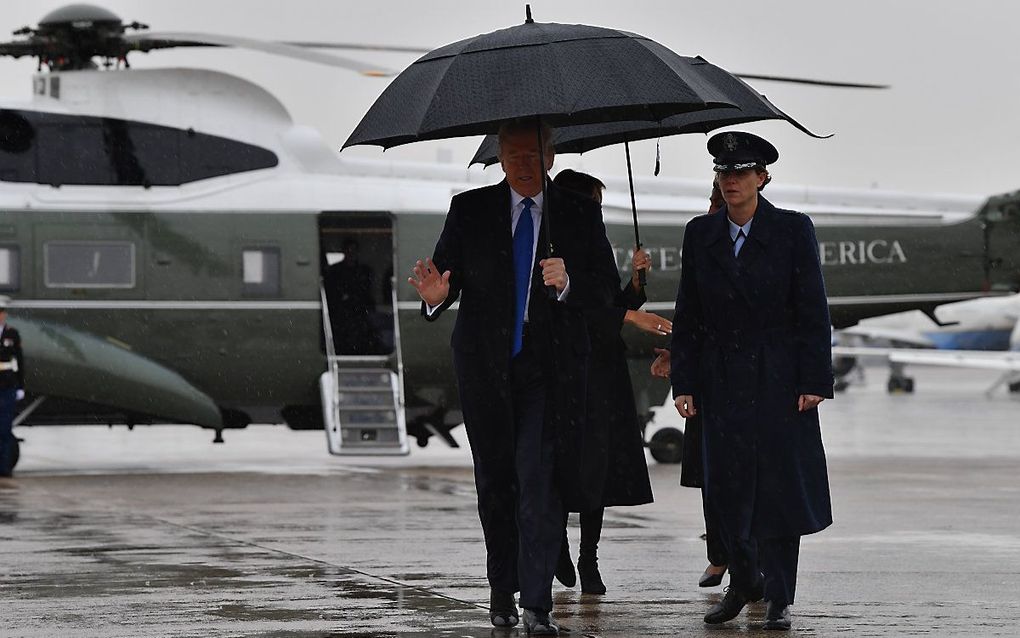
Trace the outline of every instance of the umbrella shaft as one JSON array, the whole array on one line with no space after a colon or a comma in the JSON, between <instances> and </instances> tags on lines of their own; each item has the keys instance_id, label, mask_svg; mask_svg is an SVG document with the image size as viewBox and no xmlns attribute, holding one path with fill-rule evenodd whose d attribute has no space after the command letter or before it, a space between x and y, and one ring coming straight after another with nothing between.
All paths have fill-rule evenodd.
<instances>
[{"instance_id":1,"label":"umbrella shaft","mask_svg":"<svg viewBox=\"0 0 1020 638\"><path fill-rule=\"evenodd\" d=\"M548 176L545 166L545 155L544 151L545 143L542 132L542 125L541 116L536 116L536 126L541 177L542 189L543 212L542 217L542 225L545 235L547 247L547 257L553 257L554 253L549 220L551 216L551 203L546 196L546 190ZM550 286L545 289L550 299L554 300L558 297L556 287Z\"/></svg>"},{"instance_id":2,"label":"umbrella shaft","mask_svg":"<svg viewBox=\"0 0 1020 638\"><path fill-rule=\"evenodd\" d=\"M640 249L642 244L640 240L636 206L635 191L633 179L631 158L629 148L629 142L625 142L625 150L627 166L627 170L629 185L635 236L635 242L636 248Z\"/></svg>"},{"instance_id":3,"label":"umbrella shaft","mask_svg":"<svg viewBox=\"0 0 1020 638\"><path fill-rule=\"evenodd\" d=\"M640 239L637 215L634 184L633 181L632 166L629 148L629 142L625 142L625 150L631 202L635 236L635 250L639 250L642 246ZM645 269L638 270L638 283L641 288L646 287L646 273Z\"/></svg>"}]
</instances>

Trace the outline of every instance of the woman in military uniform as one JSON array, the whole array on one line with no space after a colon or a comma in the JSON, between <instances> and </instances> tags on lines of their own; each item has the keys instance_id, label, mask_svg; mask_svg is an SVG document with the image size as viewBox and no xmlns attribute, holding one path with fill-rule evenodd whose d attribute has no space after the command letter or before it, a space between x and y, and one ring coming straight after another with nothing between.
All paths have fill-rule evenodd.
<instances>
[{"instance_id":1,"label":"woman in military uniform","mask_svg":"<svg viewBox=\"0 0 1020 638\"><path fill-rule=\"evenodd\" d=\"M767 599L765 629L790 629L790 606L794 601L800 536L826 529L832 522L826 463L820 433L817 405L833 395L829 314L814 229L807 215L776 208L758 193L769 180L765 167L778 159L778 151L766 141L749 133L729 132L715 135L707 142L726 204L718 213L695 218L686 225L671 351L671 381L677 409L684 418L702 415L706 503L717 519L729 559L730 585L724 599L706 614L705 623L721 623L736 617L748 601Z\"/></svg>"}]
</instances>

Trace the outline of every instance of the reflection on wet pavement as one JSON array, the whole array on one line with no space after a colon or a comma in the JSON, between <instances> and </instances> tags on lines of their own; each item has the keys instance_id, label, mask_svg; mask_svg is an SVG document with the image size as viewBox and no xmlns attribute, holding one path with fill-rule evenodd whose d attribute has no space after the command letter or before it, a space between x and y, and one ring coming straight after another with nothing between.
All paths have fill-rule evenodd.
<instances>
[{"instance_id":1,"label":"reflection on wet pavement","mask_svg":"<svg viewBox=\"0 0 1020 638\"><path fill-rule=\"evenodd\" d=\"M146 454L145 469L127 469L87 448L88 440L111 435L103 429L64 429L59 436L76 454L62 459L51 447L45 460L27 460L14 480L0 480L0 635L5 636L471 636L523 636L523 630L493 630L487 622L483 551L468 457L461 452L393 460L322 459L320 432L312 449L300 449L300 435L282 429L257 431L263 446L242 442L234 457L193 468L184 444L161 462L144 430L125 443L125 465ZM910 398L859 389L826 406L823 421L829 450L836 525L804 541L794 624L798 635L1014 635L1020 616L1020 490L1015 482L1020 452L1015 416L1019 403L1006 398L987 401L958 380L918 374L920 393ZM759 635L765 607L757 603L726 627L706 627L700 618L722 590L699 590L695 584L705 564L699 492L677 487L677 466L652 465L656 504L608 510L599 561L610 592L593 597L555 585L555 616L577 636ZM23 454L31 454L50 430L27 430ZM266 446L288 458L274 465L259 453ZM570 529L572 547L577 547L576 521ZM959 427L961 415L968 415L969 427Z\"/></svg>"}]
</instances>

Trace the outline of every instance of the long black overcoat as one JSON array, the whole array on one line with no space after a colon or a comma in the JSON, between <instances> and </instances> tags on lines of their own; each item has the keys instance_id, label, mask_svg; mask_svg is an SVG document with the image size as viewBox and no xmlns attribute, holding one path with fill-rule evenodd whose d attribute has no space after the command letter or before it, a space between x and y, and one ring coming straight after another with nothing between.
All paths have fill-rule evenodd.
<instances>
[{"instance_id":1,"label":"long black overcoat","mask_svg":"<svg viewBox=\"0 0 1020 638\"><path fill-rule=\"evenodd\" d=\"M626 355L626 345L621 333L627 309L639 309L647 299L643 289L636 293L629 279L618 293L613 306L586 312L592 346L588 379L588 414L582 461L582 480L593 490L601 490L599 501L602 506L642 505L653 501L643 442Z\"/></svg>"},{"instance_id":2,"label":"long black overcoat","mask_svg":"<svg viewBox=\"0 0 1020 638\"><path fill-rule=\"evenodd\" d=\"M450 294L437 311L427 319L434 320L455 301L460 301L451 342L461 403L475 466L476 483L480 486L513 474L514 431L509 378L512 327L515 302L511 222L511 192L506 181L455 195L432 258L440 271L451 270ZM564 259L571 287L564 303L550 299L542 282L540 260L545 257L545 229L540 230L528 312L530 338L539 339L548 381L546 421L556 427L556 474L565 505L573 509L592 509L598 506L598 493L581 479L580 461L585 425L586 381L591 344L583 312L611 304L620 282L597 202L549 184L546 194L555 255Z\"/></svg>"},{"instance_id":3,"label":"long black overcoat","mask_svg":"<svg viewBox=\"0 0 1020 638\"><path fill-rule=\"evenodd\" d=\"M678 294L671 351L671 374L674 395L693 395L702 416L706 493L724 528L739 536L764 538L810 534L826 528L832 521L826 464L816 409L798 413L797 400L802 393L832 398L831 344L829 315L813 225L805 214L777 209L761 197L747 238L738 257L734 257L725 208L717 214L698 217L687 223L683 244L681 282Z\"/></svg>"}]
</instances>

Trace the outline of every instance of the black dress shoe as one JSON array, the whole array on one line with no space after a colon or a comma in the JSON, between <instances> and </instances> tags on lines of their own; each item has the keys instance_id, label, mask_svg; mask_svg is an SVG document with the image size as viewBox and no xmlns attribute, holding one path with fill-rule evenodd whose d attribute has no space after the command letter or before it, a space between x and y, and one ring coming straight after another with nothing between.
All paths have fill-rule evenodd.
<instances>
[{"instance_id":1,"label":"black dress shoe","mask_svg":"<svg viewBox=\"0 0 1020 638\"><path fill-rule=\"evenodd\" d=\"M560 552L555 572L555 576L558 581L566 587L575 587L577 580L574 565L570 556L568 544L562 543Z\"/></svg>"},{"instance_id":2,"label":"black dress shoe","mask_svg":"<svg viewBox=\"0 0 1020 638\"><path fill-rule=\"evenodd\" d=\"M699 587L714 587L720 585L726 572L725 565L723 571L714 574L710 572L708 567L700 578L698 583Z\"/></svg>"},{"instance_id":3,"label":"black dress shoe","mask_svg":"<svg viewBox=\"0 0 1020 638\"><path fill-rule=\"evenodd\" d=\"M512 627L517 625L519 621L518 609L513 594L490 588L490 620L493 626L498 627Z\"/></svg>"},{"instance_id":4,"label":"black dress shoe","mask_svg":"<svg viewBox=\"0 0 1020 638\"><path fill-rule=\"evenodd\" d=\"M763 629L768 630L789 630L792 624L789 605L776 603L769 601L767 605L766 616Z\"/></svg>"},{"instance_id":5,"label":"black dress shoe","mask_svg":"<svg viewBox=\"0 0 1020 638\"><path fill-rule=\"evenodd\" d=\"M525 609L523 613L524 627L528 635L535 635L554 636L559 635L559 628L548 611Z\"/></svg>"},{"instance_id":6,"label":"black dress shoe","mask_svg":"<svg viewBox=\"0 0 1020 638\"><path fill-rule=\"evenodd\" d=\"M712 606L704 618L704 622L708 624L719 624L730 620L736 617L748 602L752 602L757 599L754 598L755 592L748 592L732 586L726 588L726 592L721 602Z\"/></svg>"},{"instance_id":7,"label":"black dress shoe","mask_svg":"<svg viewBox=\"0 0 1020 638\"><path fill-rule=\"evenodd\" d=\"M597 558L593 559L579 558L577 568L580 580L582 593L604 595L607 591L598 568Z\"/></svg>"}]
</instances>

